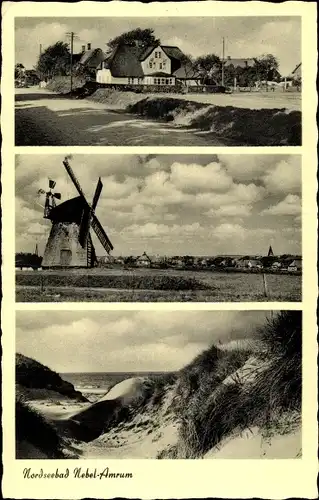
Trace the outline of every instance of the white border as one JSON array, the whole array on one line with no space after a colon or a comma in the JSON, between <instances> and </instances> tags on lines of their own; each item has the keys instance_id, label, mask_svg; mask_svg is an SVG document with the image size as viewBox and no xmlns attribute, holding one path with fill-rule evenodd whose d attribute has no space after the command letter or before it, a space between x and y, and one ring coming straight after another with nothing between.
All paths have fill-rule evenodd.
<instances>
[{"instance_id":1,"label":"white border","mask_svg":"<svg viewBox=\"0 0 319 500\"><path fill-rule=\"evenodd\" d=\"M4 471L2 487L4 497L15 498L71 499L78 498L111 498L118 497L150 499L159 498L202 498L208 497L241 498L258 497L267 499L292 497L315 498L318 492L316 487L318 434L316 417L317 383L316 356L317 352L316 325L317 276L316 271L317 240L316 171L316 112L317 96L315 87L317 55L316 24L316 4L290 1L279 4L260 2L209 2L202 2L141 4L136 2L118 2L104 3L84 2L72 4L60 3L5 2L2 6L3 22L3 39L2 43L3 65L2 96L3 170L2 174L3 192L2 200L3 232L2 246L3 258L2 274L4 295L2 305L3 329L3 422L4 430L3 455ZM303 304L285 303L159 304L20 304L14 305L14 153L39 154L69 152L74 154L87 153L120 152L120 148L14 148L14 79L13 75L14 55L14 17L60 17L64 17L141 16L211 16L302 15L302 59L304 80L302 105L303 117L303 144L301 148L187 148L188 154L228 153L257 154L302 154L303 174L303 299ZM15 308L21 310L48 309L52 310L147 309L179 310L186 309L303 309L304 330L303 335L303 457L297 460L121 460L95 461L18 461L14 459L14 394ZM134 480L44 480L22 480L22 470L26 465L35 469L45 466L46 471L76 466L103 468L108 465L113 471L125 470L134 472ZM171 153L185 152L185 148L126 148L123 152L130 154L138 152Z\"/></svg>"}]
</instances>

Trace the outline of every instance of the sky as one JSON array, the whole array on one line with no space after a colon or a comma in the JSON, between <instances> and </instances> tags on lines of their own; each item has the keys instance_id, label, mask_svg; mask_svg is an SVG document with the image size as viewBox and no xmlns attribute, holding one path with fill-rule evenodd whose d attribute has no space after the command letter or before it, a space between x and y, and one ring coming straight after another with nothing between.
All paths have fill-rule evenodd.
<instances>
[{"instance_id":1,"label":"sky","mask_svg":"<svg viewBox=\"0 0 319 500\"><path fill-rule=\"evenodd\" d=\"M66 33L73 31L78 35L74 46L75 52L80 52L83 44L91 43L93 48L100 48L104 51L108 41L122 33L139 27L144 28L154 28L155 36L161 40L162 44L178 46L182 51L195 57L211 53L222 57L222 39L225 38L225 56L248 58L270 53L276 56L279 62L279 71L284 76L288 76L301 61L301 24L300 17L277 16L273 17L161 17L157 18L137 17L112 19L104 18L77 17L69 18L58 17L50 18L17 18L15 29L15 47L16 63L21 63L29 70L36 64L41 44L43 50L57 41L68 41Z\"/></svg>"},{"instance_id":2,"label":"sky","mask_svg":"<svg viewBox=\"0 0 319 500\"><path fill-rule=\"evenodd\" d=\"M230 342L237 343L245 339L256 339L256 329L265 322L270 313L266 311L187 311L21 311L16 312L16 351L32 358L60 373L74 372L141 371L171 371L180 369L190 362L200 353L211 345Z\"/></svg>"},{"instance_id":3,"label":"sky","mask_svg":"<svg viewBox=\"0 0 319 500\"><path fill-rule=\"evenodd\" d=\"M90 204L92 200L98 178L102 178L103 188L96 210L96 214L114 246L113 256L141 255L144 251L150 255L190 255L205 256L225 254L236 255L266 255L271 244L275 255L301 253L301 161L300 155L136 155L93 154L72 156L70 164ZM56 181L55 192L62 192L62 202L78 194L62 163L63 155L27 155L16 155L16 252L34 252L36 242L42 256L52 223L43 217L44 195L37 196L39 189L48 189L48 178ZM105 252L93 233L93 242L98 256L104 256Z\"/></svg>"}]
</instances>

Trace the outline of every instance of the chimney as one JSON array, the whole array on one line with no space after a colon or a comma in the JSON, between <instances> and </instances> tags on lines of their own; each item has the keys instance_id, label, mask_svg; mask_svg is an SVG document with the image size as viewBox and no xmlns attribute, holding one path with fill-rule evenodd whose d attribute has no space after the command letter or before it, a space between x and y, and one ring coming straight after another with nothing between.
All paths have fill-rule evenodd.
<instances>
[{"instance_id":1,"label":"chimney","mask_svg":"<svg viewBox=\"0 0 319 500\"><path fill-rule=\"evenodd\" d=\"M91 50L91 43L88 43L87 46L87 50Z\"/></svg>"},{"instance_id":2,"label":"chimney","mask_svg":"<svg viewBox=\"0 0 319 500\"><path fill-rule=\"evenodd\" d=\"M85 51L86 46L84 45L82 45L82 53L86 52Z\"/></svg>"}]
</instances>

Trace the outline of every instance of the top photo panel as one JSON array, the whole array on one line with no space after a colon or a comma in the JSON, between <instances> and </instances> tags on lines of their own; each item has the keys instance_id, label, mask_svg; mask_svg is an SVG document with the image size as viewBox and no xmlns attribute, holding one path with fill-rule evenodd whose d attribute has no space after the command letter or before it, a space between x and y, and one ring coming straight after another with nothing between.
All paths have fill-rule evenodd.
<instances>
[{"instance_id":1,"label":"top photo panel","mask_svg":"<svg viewBox=\"0 0 319 500\"><path fill-rule=\"evenodd\" d=\"M301 101L302 79L301 40L301 16L290 16L207 17L45 17L19 17L15 19L15 146L297 146L301 145L302 128Z\"/></svg>"}]
</instances>

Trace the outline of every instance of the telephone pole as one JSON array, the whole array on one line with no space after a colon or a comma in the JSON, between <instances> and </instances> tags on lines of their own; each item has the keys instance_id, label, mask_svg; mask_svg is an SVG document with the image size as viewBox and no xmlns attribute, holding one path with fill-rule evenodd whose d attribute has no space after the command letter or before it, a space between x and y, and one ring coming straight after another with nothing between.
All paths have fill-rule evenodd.
<instances>
[{"instance_id":1,"label":"telephone pole","mask_svg":"<svg viewBox=\"0 0 319 500\"><path fill-rule=\"evenodd\" d=\"M68 32L67 34L70 38L70 92L72 92L73 86L73 49L75 34L72 30L72 32Z\"/></svg>"},{"instance_id":2,"label":"telephone pole","mask_svg":"<svg viewBox=\"0 0 319 500\"><path fill-rule=\"evenodd\" d=\"M222 43L222 86L224 86L224 69L225 53L225 39L223 36Z\"/></svg>"}]
</instances>

